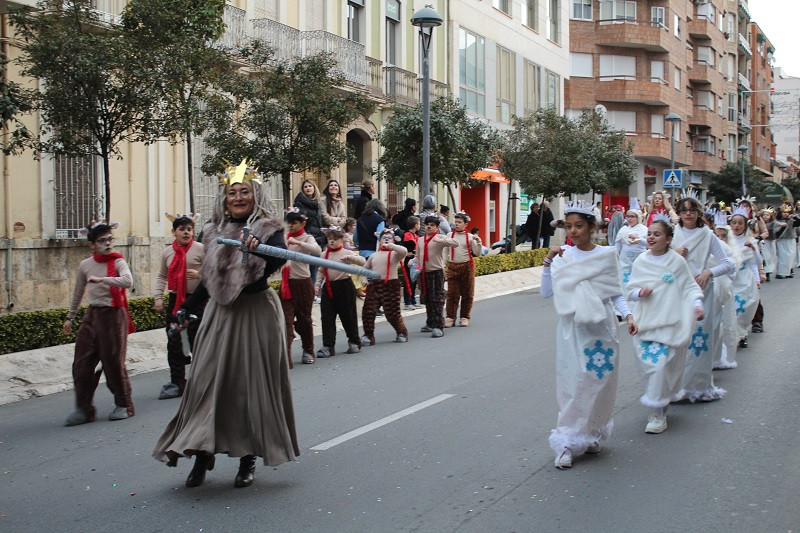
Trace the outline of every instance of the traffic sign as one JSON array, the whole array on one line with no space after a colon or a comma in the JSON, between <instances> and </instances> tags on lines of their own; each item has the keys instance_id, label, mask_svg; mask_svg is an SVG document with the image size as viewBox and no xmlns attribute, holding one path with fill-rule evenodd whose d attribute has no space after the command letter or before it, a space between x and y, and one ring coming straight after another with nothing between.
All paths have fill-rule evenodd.
<instances>
[{"instance_id":1,"label":"traffic sign","mask_svg":"<svg viewBox=\"0 0 800 533\"><path fill-rule=\"evenodd\" d=\"M682 175L682 169L665 169L663 172L663 184L664 188L682 188L682 182L683 184Z\"/></svg>"}]
</instances>

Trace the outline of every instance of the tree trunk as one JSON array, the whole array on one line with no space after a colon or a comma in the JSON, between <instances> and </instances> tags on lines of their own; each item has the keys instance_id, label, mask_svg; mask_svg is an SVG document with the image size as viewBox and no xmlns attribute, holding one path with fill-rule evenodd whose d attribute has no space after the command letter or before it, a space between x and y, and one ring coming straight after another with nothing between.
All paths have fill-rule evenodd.
<instances>
[{"instance_id":1,"label":"tree trunk","mask_svg":"<svg viewBox=\"0 0 800 533\"><path fill-rule=\"evenodd\" d=\"M189 200L189 213L195 214L194 186L193 181L193 148L191 131L188 128L185 133L186 137L187 172Z\"/></svg>"},{"instance_id":2,"label":"tree trunk","mask_svg":"<svg viewBox=\"0 0 800 533\"><path fill-rule=\"evenodd\" d=\"M105 212L104 217L110 224L111 218L111 211L110 207L111 203L110 182L110 164L109 159L110 155L108 149L105 147L101 147L101 157L103 161L104 180L105 202Z\"/></svg>"},{"instance_id":3,"label":"tree trunk","mask_svg":"<svg viewBox=\"0 0 800 533\"><path fill-rule=\"evenodd\" d=\"M291 171L287 170L281 173L281 177L283 192L283 196L284 210L288 209L291 205L291 194L290 190L291 182Z\"/></svg>"},{"instance_id":4,"label":"tree trunk","mask_svg":"<svg viewBox=\"0 0 800 533\"><path fill-rule=\"evenodd\" d=\"M455 199L453 191L450 183L448 182L446 185L452 203L453 213L459 212L460 211L458 208L457 203Z\"/></svg>"}]
</instances>

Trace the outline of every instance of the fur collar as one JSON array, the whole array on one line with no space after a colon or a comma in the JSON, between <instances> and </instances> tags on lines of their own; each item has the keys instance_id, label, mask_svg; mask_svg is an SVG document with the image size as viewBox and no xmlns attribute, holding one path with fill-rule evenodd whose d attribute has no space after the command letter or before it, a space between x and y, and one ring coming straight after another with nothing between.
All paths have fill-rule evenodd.
<instances>
[{"instance_id":1,"label":"fur collar","mask_svg":"<svg viewBox=\"0 0 800 533\"><path fill-rule=\"evenodd\" d=\"M238 296L244 287L257 281L263 276L266 264L265 260L251 254L247 265L241 262L241 251L233 246L223 245L216 242L218 237L238 240L245 223L228 221L222 223L220 227L210 222L203 227L203 242L205 250L205 257L201 272L201 278L211 297L221 305L230 305ZM283 224L276 220L262 218L251 224L251 233L264 242L277 231L283 231Z\"/></svg>"}]
</instances>

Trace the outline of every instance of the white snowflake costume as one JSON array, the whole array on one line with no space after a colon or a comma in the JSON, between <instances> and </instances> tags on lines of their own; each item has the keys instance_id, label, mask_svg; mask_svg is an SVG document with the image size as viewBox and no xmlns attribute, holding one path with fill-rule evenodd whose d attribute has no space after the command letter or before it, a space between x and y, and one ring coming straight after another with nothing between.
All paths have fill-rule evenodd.
<instances>
[{"instance_id":1,"label":"white snowflake costume","mask_svg":"<svg viewBox=\"0 0 800 533\"><path fill-rule=\"evenodd\" d=\"M730 274L735 268L733 261L727 257L719 241L710 229L704 226L688 229L677 225L672 243L673 248L687 247L688 251L686 258L691 274L695 277L708 269L709 259L713 256L719 264L709 269L712 274L704 289L705 315L704 319L696 323L687 352L682 386L685 391L685 398L693 402L701 399L705 401L720 399L726 391L714 385L712 373L715 349L721 341L721 310L714 297L714 278Z\"/></svg>"},{"instance_id":2,"label":"white snowflake costume","mask_svg":"<svg viewBox=\"0 0 800 533\"><path fill-rule=\"evenodd\" d=\"M720 341L714 345L713 362L713 369L735 368L735 362L731 366L727 361L732 348L733 352L731 361L735 361L735 351L738 347L739 336L737 330L735 306L733 300L733 282L741 265L741 257L737 250L728 245L726 241L719 241L728 257L734 262L735 268L734 273L726 276L722 276L714 280L714 291L715 303L721 311L720 334ZM718 264L715 258L710 258L709 266ZM725 227L730 234L730 228L725 226Z\"/></svg>"},{"instance_id":3,"label":"white snowflake costume","mask_svg":"<svg viewBox=\"0 0 800 533\"><path fill-rule=\"evenodd\" d=\"M777 257L776 275L785 277L790 275L794 260L796 247L795 238L795 231L793 227L793 218L776 221L775 226Z\"/></svg>"},{"instance_id":4,"label":"white snowflake costume","mask_svg":"<svg viewBox=\"0 0 800 533\"><path fill-rule=\"evenodd\" d=\"M771 275L774 274L777 268L777 256L776 239L766 239L761 241L762 247L762 254L764 261L764 269L766 273Z\"/></svg>"},{"instance_id":5,"label":"white snowflake costume","mask_svg":"<svg viewBox=\"0 0 800 533\"><path fill-rule=\"evenodd\" d=\"M696 321L696 308L702 308L703 292L696 283L685 260L672 249L657 257L648 250L635 261L628 288L630 292L629 300L638 301L633 314L639 330L634 339L634 345L638 367L645 383L645 390L640 400L643 405L653 408L662 408L672 402L683 398L682 381L685 366L686 350L691 341ZM652 294L640 300L639 295L642 288L652 289Z\"/></svg>"},{"instance_id":6,"label":"white snowflake costume","mask_svg":"<svg viewBox=\"0 0 800 533\"><path fill-rule=\"evenodd\" d=\"M561 317L557 328L556 363L556 389L559 411L556 428L552 430L548 443L557 455L568 448L574 457L584 453L589 446L603 442L610 434L613 426L612 415L615 402L618 377L617 360L619 345L616 332L617 320L611 302L624 317L630 313L622 293L616 249L612 247L597 246L589 252L566 246L563 256L554 258L551 268L544 268L541 292L545 298L553 296L555 310Z\"/></svg>"},{"instance_id":7,"label":"white snowflake costume","mask_svg":"<svg viewBox=\"0 0 800 533\"><path fill-rule=\"evenodd\" d=\"M627 286L631 274L631 270L634 262L647 248L646 240L647 238L647 227L640 223L633 226L625 225L618 231L615 243L619 259L620 271L623 287Z\"/></svg>"}]
</instances>

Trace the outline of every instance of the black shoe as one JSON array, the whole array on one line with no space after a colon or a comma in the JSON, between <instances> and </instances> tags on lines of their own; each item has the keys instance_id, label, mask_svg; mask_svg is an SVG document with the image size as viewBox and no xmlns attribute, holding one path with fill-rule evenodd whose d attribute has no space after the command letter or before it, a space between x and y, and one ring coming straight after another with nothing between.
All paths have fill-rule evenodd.
<instances>
[{"instance_id":1,"label":"black shoe","mask_svg":"<svg viewBox=\"0 0 800 533\"><path fill-rule=\"evenodd\" d=\"M215 455L207 453L198 453L196 456L194 465L187 478L186 483L186 487L198 487L204 483L206 472L213 470L215 463Z\"/></svg>"},{"instance_id":2,"label":"black shoe","mask_svg":"<svg viewBox=\"0 0 800 533\"><path fill-rule=\"evenodd\" d=\"M746 336L741 339L740 340L738 346L741 348L747 348L748 346L748 341Z\"/></svg>"},{"instance_id":3,"label":"black shoe","mask_svg":"<svg viewBox=\"0 0 800 533\"><path fill-rule=\"evenodd\" d=\"M752 324L752 332L755 333L763 333L764 331L762 323L758 323L757 322Z\"/></svg>"},{"instance_id":4,"label":"black shoe","mask_svg":"<svg viewBox=\"0 0 800 533\"><path fill-rule=\"evenodd\" d=\"M776 274L775 279L784 279L787 277L782 275L781 275L777 275Z\"/></svg>"},{"instance_id":5,"label":"black shoe","mask_svg":"<svg viewBox=\"0 0 800 533\"><path fill-rule=\"evenodd\" d=\"M253 483L256 459L257 456L249 455L241 458L238 472L235 478L234 487L240 488L249 486Z\"/></svg>"},{"instance_id":6,"label":"black shoe","mask_svg":"<svg viewBox=\"0 0 800 533\"><path fill-rule=\"evenodd\" d=\"M770 282L770 280L771 274L770 273L766 273L766 282Z\"/></svg>"}]
</instances>

